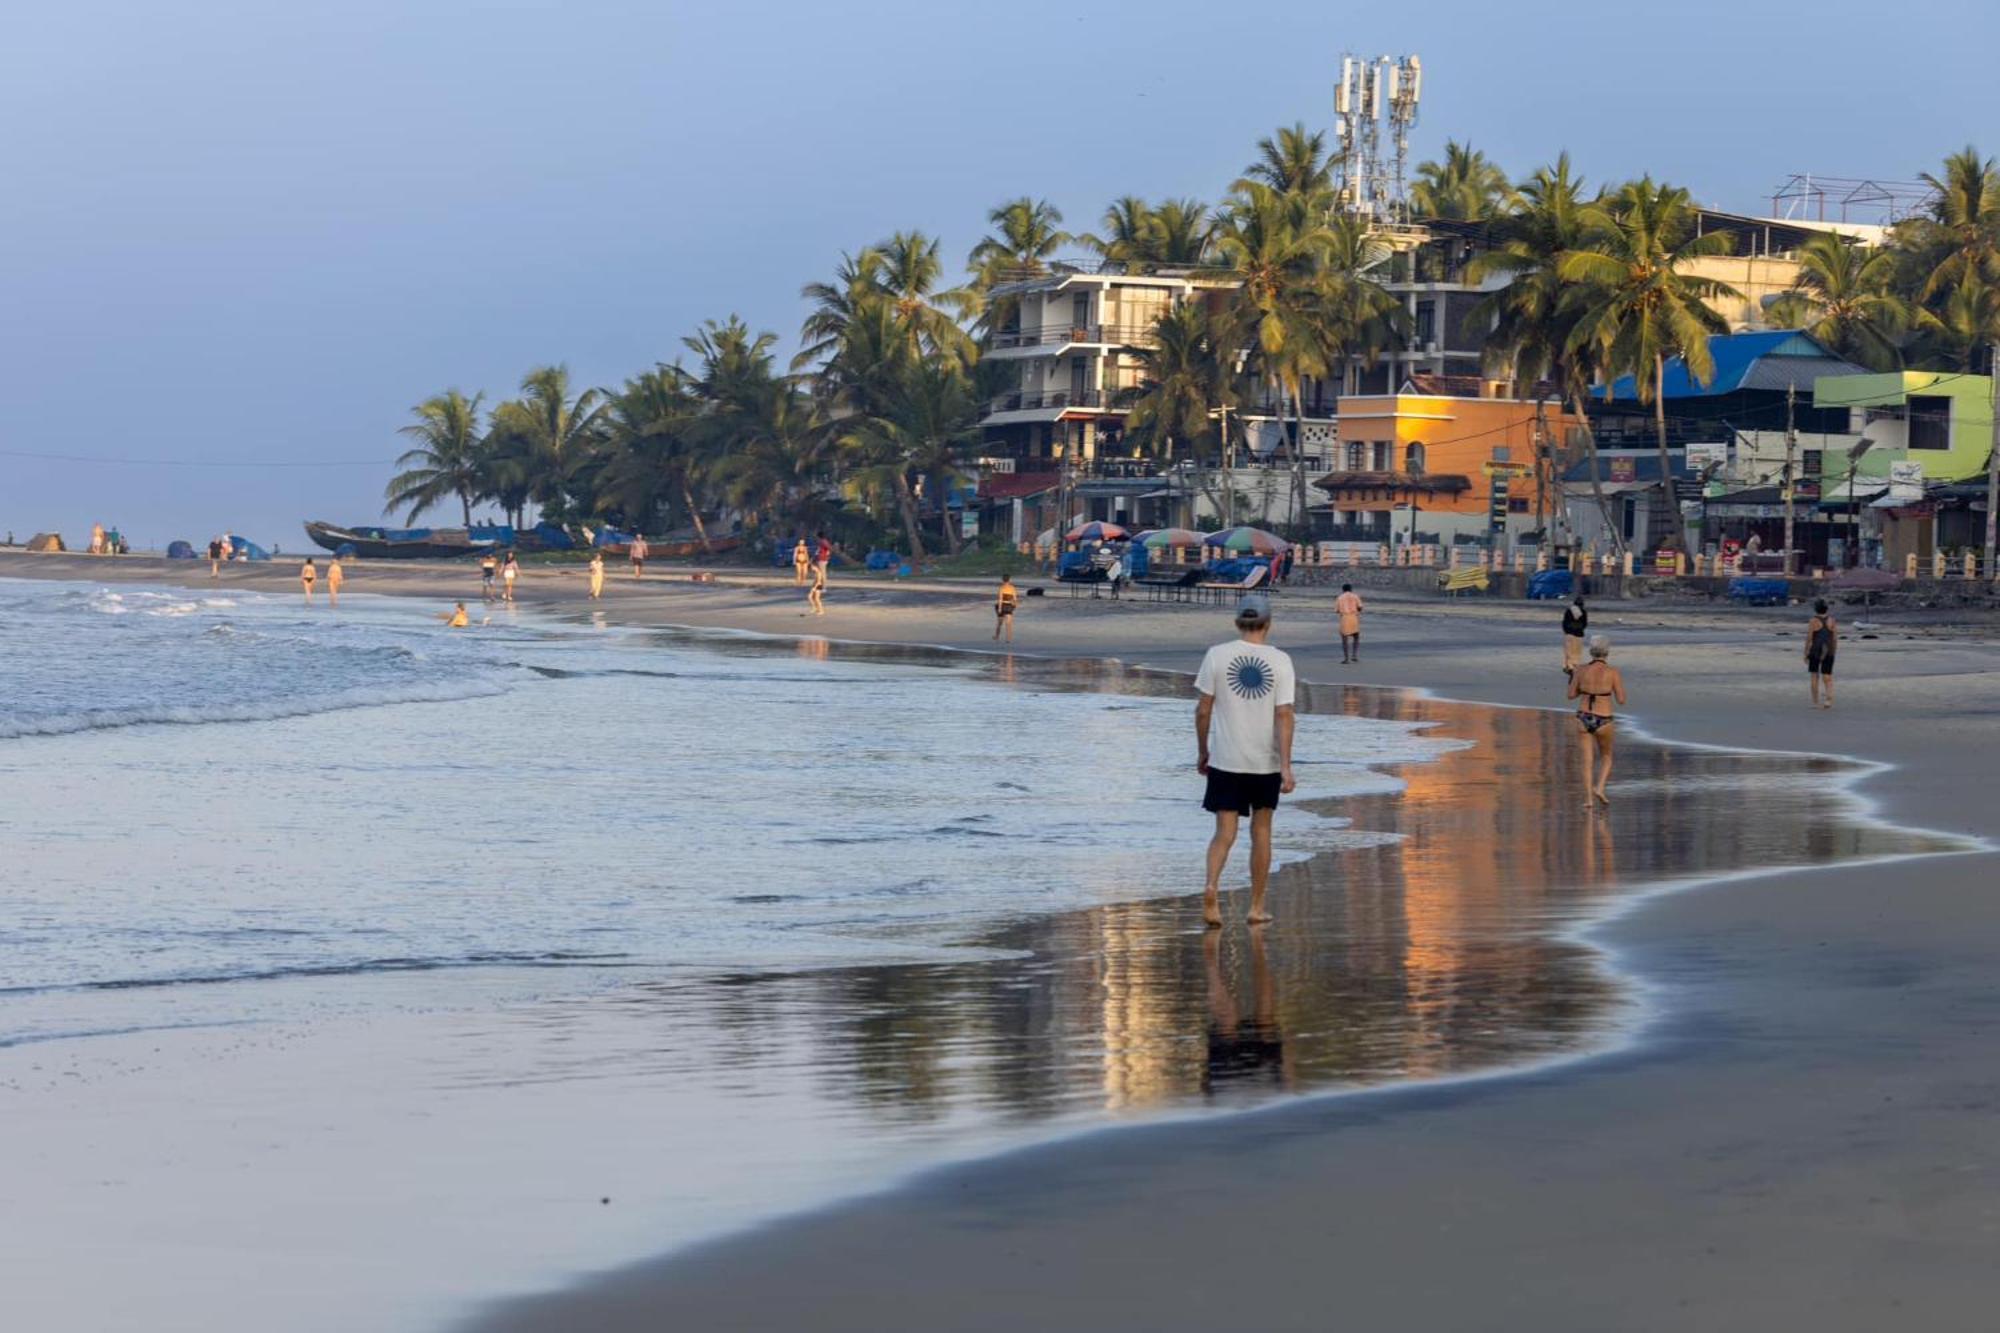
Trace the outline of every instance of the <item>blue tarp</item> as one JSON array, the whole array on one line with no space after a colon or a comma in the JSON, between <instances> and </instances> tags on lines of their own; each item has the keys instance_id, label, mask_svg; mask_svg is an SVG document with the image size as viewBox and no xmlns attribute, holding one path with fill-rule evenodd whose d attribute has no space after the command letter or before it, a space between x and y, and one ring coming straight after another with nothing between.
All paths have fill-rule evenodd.
<instances>
[{"instance_id":1,"label":"blue tarp","mask_svg":"<svg viewBox=\"0 0 2000 1333\"><path fill-rule=\"evenodd\" d=\"M474 524L468 530L469 539L474 542L491 542L502 548L510 548L516 544L516 530L509 524Z\"/></svg>"},{"instance_id":2,"label":"blue tarp","mask_svg":"<svg viewBox=\"0 0 2000 1333\"><path fill-rule=\"evenodd\" d=\"M1529 578L1526 597L1535 600L1555 600L1567 598L1573 590L1573 579L1571 571L1564 569L1553 569L1535 573Z\"/></svg>"},{"instance_id":3,"label":"blue tarp","mask_svg":"<svg viewBox=\"0 0 2000 1333\"><path fill-rule=\"evenodd\" d=\"M1785 605L1789 600L1789 582L1782 579L1765 579L1745 577L1731 579L1728 590L1729 599L1751 605L1766 606Z\"/></svg>"},{"instance_id":4,"label":"blue tarp","mask_svg":"<svg viewBox=\"0 0 2000 1333\"><path fill-rule=\"evenodd\" d=\"M166 552L167 559L194 559L198 557L194 547L189 542L182 540L176 540L169 543Z\"/></svg>"},{"instance_id":5,"label":"blue tarp","mask_svg":"<svg viewBox=\"0 0 2000 1333\"><path fill-rule=\"evenodd\" d=\"M866 568L872 571L882 571L897 568L901 562L900 554L892 550L875 550L869 552L865 558Z\"/></svg>"},{"instance_id":6,"label":"blue tarp","mask_svg":"<svg viewBox=\"0 0 2000 1333\"><path fill-rule=\"evenodd\" d=\"M575 541L568 531L559 525L548 521L537 523L531 531L544 550L570 550L575 548Z\"/></svg>"},{"instance_id":7,"label":"blue tarp","mask_svg":"<svg viewBox=\"0 0 2000 1333\"><path fill-rule=\"evenodd\" d=\"M252 561L268 561L272 558L269 551L239 535L229 533L228 540L232 549L232 559L246 559Z\"/></svg>"},{"instance_id":8,"label":"blue tarp","mask_svg":"<svg viewBox=\"0 0 2000 1333\"><path fill-rule=\"evenodd\" d=\"M617 545L629 546L633 539L633 535L620 532L607 526L596 531L594 538L594 547L601 548Z\"/></svg>"},{"instance_id":9,"label":"blue tarp","mask_svg":"<svg viewBox=\"0 0 2000 1333\"><path fill-rule=\"evenodd\" d=\"M1245 556L1210 562L1205 567L1205 576L1210 580L1218 582L1239 583L1248 578L1253 570L1262 567L1268 570L1272 562L1269 557L1255 556Z\"/></svg>"}]
</instances>

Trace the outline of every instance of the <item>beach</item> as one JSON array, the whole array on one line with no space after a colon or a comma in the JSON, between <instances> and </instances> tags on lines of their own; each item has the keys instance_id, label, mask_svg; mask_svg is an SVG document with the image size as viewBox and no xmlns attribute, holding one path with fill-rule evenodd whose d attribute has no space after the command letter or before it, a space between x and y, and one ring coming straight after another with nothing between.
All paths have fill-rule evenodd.
<instances>
[{"instance_id":1,"label":"beach","mask_svg":"<svg viewBox=\"0 0 2000 1333\"><path fill-rule=\"evenodd\" d=\"M1287 1095L1221 1101L1231 1115L1169 1115L1116 1126L1046 1116L1069 1133L944 1166L870 1190L861 1172L843 1199L524 1299L497 1303L470 1326L497 1329L682 1326L723 1328L1322 1327L1328 1322L1439 1328L1983 1327L1999 1207L1990 974L2000 943L1991 854L1959 850L1996 832L1982 780L2000 712L1986 632L1924 616L1853 613L1835 711L1806 709L1798 612L1598 603L1592 626L1612 636L1640 728L1667 741L1791 757L1631 748L1605 836L1534 775L1558 769L1561 726L1561 677L1551 608L1403 596L1362 586L1370 601L1359 667L1338 664L1328 589L1280 593L1275 637L1317 692L1365 685L1502 707L1470 709L1362 690L1386 721L1406 716L1469 740L1488 776L1435 802L1355 794L1340 809L1365 828L1398 816L1410 848L1364 899L1361 876L1314 882L1308 865L1280 886L1268 971L1284 1052L1260 1035L1258 961L1235 919L1209 959L1183 908L1158 897L1036 932L1030 922L980 941L997 956L1162 962L1172 1032L1210 1032L1210 1047L1136 1069L1125 1093L1165 1108L1276 1066ZM907 654L911 646L992 654L989 589L834 580L826 618L805 621L787 577L612 579L600 608L584 604L582 571L527 569L523 608L571 623L825 637ZM1358 1022L1379 995L1355 912L1417 883L1503 889L1535 878L1589 884L1609 873L1650 884L1729 878L1574 913L1522 963L1486 966L1466 947L1439 966L1442 1046L1399 1017L1424 1012L1420 988L1386 1006L1396 1023ZM1225 612L1065 596L1024 600L1015 657L1183 674L1227 631ZM206 572L149 560L5 556L0 575L209 587ZM348 592L478 603L475 570L351 566ZM226 570L223 588L291 591L290 562ZM996 1097L1068 1066L1053 1058L1000 1069ZM1057 1077L1035 1095L1083 1110L1105 1091ZM1783 844L1781 830L1837 828L1849 842ZM1488 817L1485 859L1450 855ZM1451 922L1478 922L1476 891L1452 908ZM1342 902L1340 927L1312 919L1315 903ZM1789 773L1777 807L1756 776ZM1397 772L1467 772L1449 757ZM1409 816L1433 808L1462 822L1427 827ZM1492 809L1468 809L1472 790L1508 795ZM1763 864L1827 866L1743 877ZM880 1096L909 1082L891 1061ZM1332 1015L1353 1027L1319 1045ZM1386 938L1414 938L1406 910Z\"/></svg>"}]
</instances>

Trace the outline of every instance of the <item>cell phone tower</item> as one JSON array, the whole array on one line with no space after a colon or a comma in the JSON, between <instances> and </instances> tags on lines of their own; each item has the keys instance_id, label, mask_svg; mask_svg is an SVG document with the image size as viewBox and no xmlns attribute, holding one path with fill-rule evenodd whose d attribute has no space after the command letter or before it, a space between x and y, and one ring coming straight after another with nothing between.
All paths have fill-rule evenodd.
<instances>
[{"instance_id":1,"label":"cell phone tower","mask_svg":"<svg viewBox=\"0 0 2000 1333\"><path fill-rule=\"evenodd\" d=\"M1416 56L1367 58L1348 54L1342 57L1340 78L1335 91L1336 130L1339 154L1340 204L1346 210L1376 221L1399 219L1406 214L1405 193L1409 129L1416 123L1421 86L1421 64ZM1393 161L1384 161L1382 134L1386 121Z\"/></svg>"}]
</instances>

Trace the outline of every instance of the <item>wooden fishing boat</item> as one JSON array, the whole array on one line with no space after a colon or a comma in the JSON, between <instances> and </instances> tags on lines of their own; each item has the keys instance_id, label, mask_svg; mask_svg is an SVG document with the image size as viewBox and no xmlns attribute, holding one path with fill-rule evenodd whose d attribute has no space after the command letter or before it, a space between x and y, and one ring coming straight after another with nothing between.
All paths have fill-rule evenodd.
<instances>
[{"instance_id":1,"label":"wooden fishing boat","mask_svg":"<svg viewBox=\"0 0 2000 1333\"><path fill-rule=\"evenodd\" d=\"M308 538L324 549L337 552L350 546L354 554L364 558L410 559L421 558L452 558L494 551L498 545L492 541L476 541L463 529L392 529L375 526L342 527L318 521L309 521L304 524Z\"/></svg>"}]
</instances>

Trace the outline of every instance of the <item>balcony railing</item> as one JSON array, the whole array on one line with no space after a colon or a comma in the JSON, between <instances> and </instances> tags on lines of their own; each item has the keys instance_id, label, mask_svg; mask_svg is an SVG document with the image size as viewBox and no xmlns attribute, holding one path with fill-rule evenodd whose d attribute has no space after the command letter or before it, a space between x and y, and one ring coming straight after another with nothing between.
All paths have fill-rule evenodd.
<instances>
[{"instance_id":1,"label":"balcony railing","mask_svg":"<svg viewBox=\"0 0 2000 1333\"><path fill-rule=\"evenodd\" d=\"M1018 411L1059 409L1120 410L1126 408L1137 398L1139 391L1133 388L1115 388L1110 390L1074 390L1008 394L993 399L988 406L989 414Z\"/></svg>"},{"instance_id":2,"label":"balcony railing","mask_svg":"<svg viewBox=\"0 0 2000 1333\"><path fill-rule=\"evenodd\" d=\"M1088 343L1128 346L1150 345L1154 339L1153 329L1144 325L1096 325L1063 328L1008 331L994 334L991 348L998 350L1028 347Z\"/></svg>"}]
</instances>

